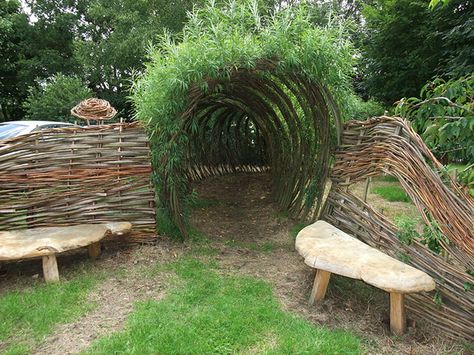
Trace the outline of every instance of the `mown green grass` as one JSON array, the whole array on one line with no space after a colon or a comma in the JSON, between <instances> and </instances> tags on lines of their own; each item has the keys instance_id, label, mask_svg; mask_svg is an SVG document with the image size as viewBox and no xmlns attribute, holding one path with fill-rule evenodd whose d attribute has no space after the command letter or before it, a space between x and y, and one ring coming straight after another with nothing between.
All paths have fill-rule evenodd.
<instances>
[{"instance_id":1,"label":"mown green grass","mask_svg":"<svg viewBox=\"0 0 474 355\"><path fill-rule=\"evenodd\" d=\"M79 317L93 308L92 304L85 302L87 295L97 282L97 274L79 275L71 280L53 284L46 284L42 281L38 281L29 290L8 292L0 297L0 344L8 344L4 350L5 354L16 354L27 353L30 347L44 336L50 333L55 325L59 323L66 323Z\"/></svg>"},{"instance_id":2,"label":"mown green grass","mask_svg":"<svg viewBox=\"0 0 474 355\"><path fill-rule=\"evenodd\" d=\"M190 259L185 259L171 265L179 280L178 285L162 302L153 301L139 302L129 319L125 330L97 341L87 352L91 354L125 353L134 354L197 354L249 352L271 354L293 353L330 354L355 354L361 351L360 340L351 333L339 330L331 330L321 327L316 327L298 317L282 311L268 284L252 278L242 277L221 276L213 269L215 266Z\"/></svg>"},{"instance_id":3,"label":"mown green grass","mask_svg":"<svg viewBox=\"0 0 474 355\"><path fill-rule=\"evenodd\" d=\"M401 187L397 186L379 186L372 189L373 193L377 194L386 200L392 202L410 202L411 200L410 198L405 191Z\"/></svg>"}]
</instances>

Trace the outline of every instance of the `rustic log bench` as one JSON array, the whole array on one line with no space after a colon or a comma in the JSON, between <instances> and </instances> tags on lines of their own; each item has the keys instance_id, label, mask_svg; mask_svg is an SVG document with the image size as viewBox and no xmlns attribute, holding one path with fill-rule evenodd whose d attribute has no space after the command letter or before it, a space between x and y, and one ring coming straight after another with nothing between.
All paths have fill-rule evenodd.
<instances>
[{"instance_id":1,"label":"rustic log bench","mask_svg":"<svg viewBox=\"0 0 474 355\"><path fill-rule=\"evenodd\" d=\"M390 293L390 328L393 333L400 335L406 331L406 318L404 302L404 294L433 290L435 286L434 280L425 273L401 262L362 242L338 229L325 221L318 221L301 230L296 239L296 249L303 258L307 265L317 270L309 302L313 304L320 301L324 298L331 273L362 280L371 285Z\"/></svg>"},{"instance_id":2,"label":"rustic log bench","mask_svg":"<svg viewBox=\"0 0 474 355\"><path fill-rule=\"evenodd\" d=\"M67 251L87 246L90 258L96 258L101 252L100 241L105 237L111 235L121 235L130 231L132 226L129 222L111 222L113 223L91 224L82 224L73 226L36 228L11 231L0 231L0 261L5 260L15 260L39 257L42 257L43 269L44 278L46 282L54 282L59 281L59 275L56 257L56 254Z\"/></svg>"}]
</instances>

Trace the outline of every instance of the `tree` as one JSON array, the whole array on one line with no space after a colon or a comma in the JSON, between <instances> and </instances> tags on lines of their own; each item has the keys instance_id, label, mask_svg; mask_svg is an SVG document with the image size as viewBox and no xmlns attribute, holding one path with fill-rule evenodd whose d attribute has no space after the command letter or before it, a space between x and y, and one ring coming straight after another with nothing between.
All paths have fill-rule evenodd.
<instances>
[{"instance_id":1,"label":"tree","mask_svg":"<svg viewBox=\"0 0 474 355\"><path fill-rule=\"evenodd\" d=\"M70 75L79 74L78 68L78 64L73 55L73 41L78 36L81 31L81 19L88 0L28 0L27 3L34 18L29 30L27 46L24 50L24 58L21 62L21 76L31 85L38 79L46 79L59 72L65 75Z\"/></svg>"},{"instance_id":2,"label":"tree","mask_svg":"<svg viewBox=\"0 0 474 355\"><path fill-rule=\"evenodd\" d=\"M438 6L431 11L426 1L422 0L377 0L371 5L365 6L363 12L366 22L366 32L362 47L362 63L365 74L365 84L370 95L388 104L392 103L403 97L412 97L417 95L425 83L437 76L448 78L453 78L465 75L474 70L474 3L469 0L451 0L444 6Z\"/></svg>"},{"instance_id":3,"label":"tree","mask_svg":"<svg viewBox=\"0 0 474 355\"><path fill-rule=\"evenodd\" d=\"M450 1L446 3L444 7L438 7L432 12L435 19L436 28L433 29L433 34L442 45L440 64L438 68L439 73L449 78L458 78L474 72L474 1L456 1Z\"/></svg>"},{"instance_id":4,"label":"tree","mask_svg":"<svg viewBox=\"0 0 474 355\"><path fill-rule=\"evenodd\" d=\"M80 37L75 42L75 56L83 70L83 75L98 96L107 100L120 111L130 114L131 106L127 100L129 86L133 73L142 71L146 56L147 49L151 44L156 44L165 30L175 34L181 30L186 20L186 11L191 10L196 1L184 0L171 2L159 0L144 1L128 0L111 1L107 0L92 0L87 8L84 19L85 23Z\"/></svg>"},{"instance_id":5,"label":"tree","mask_svg":"<svg viewBox=\"0 0 474 355\"><path fill-rule=\"evenodd\" d=\"M362 49L362 63L366 72L365 84L370 95L390 105L402 97L409 97L416 96L423 85L433 76L439 63L439 53L437 48L440 44L436 42L431 33L431 13L425 0L377 0L375 4L364 8L364 15L367 22L366 35Z\"/></svg>"},{"instance_id":6,"label":"tree","mask_svg":"<svg viewBox=\"0 0 474 355\"><path fill-rule=\"evenodd\" d=\"M93 92L84 84L80 78L76 77L69 77L62 74L58 74L43 82L38 86L31 87L29 95L24 104L27 114L27 119L40 120L45 120L69 122L75 121L70 114L70 110L81 101L85 99L93 96Z\"/></svg>"},{"instance_id":7,"label":"tree","mask_svg":"<svg viewBox=\"0 0 474 355\"><path fill-rule=\"evenodd\" d=\"M425 85L420 94L420 98L413 98L399 101L396 113L411 120L415 129L419 132L427 145L440 160L446 163L451 161L473 164L474 159L474 73L456 80L445 81L441 79L437 79Z\"/></svg>"},{"instance_id":8,"label":"tree","mask_svg":"<svg viewBox=\"0 0 474 355\"><path fill-rule=\"evenodd\" d=\"M21 12L21 7L19 1L0 0L0 5L0 106L1 110L0 115L0 121L8 120L21 117L22 112L21 107L21 102L26 95L26 87L18 84L19 80L19 76L18 72L20 68L19 61L22 56L23 48L29 26L27 16Z\"/></svg>"}]
</instances>

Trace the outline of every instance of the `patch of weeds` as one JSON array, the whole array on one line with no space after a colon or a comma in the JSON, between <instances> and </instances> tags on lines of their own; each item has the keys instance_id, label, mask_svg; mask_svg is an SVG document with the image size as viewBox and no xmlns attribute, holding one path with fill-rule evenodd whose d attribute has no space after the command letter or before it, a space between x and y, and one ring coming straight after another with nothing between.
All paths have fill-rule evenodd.
<instances>
[{"instance_id":1,"label":"patch of weeds","mask_svg":"<svg viewBox=\"0 0 474 355\"><path fill-rule=\"evenodd\" d=\"M200 231L194 228L190 228L189 235L189 241L193 243L200 244L206 244L210 243L210 240L208 236Z\"/></svg>"},{"instance_id":2,"label":"patch of weeds","mask_svg":"<svg viewBox=\"0 0 474 355\"><path fill-rule=\"evenodd\" d=\"M196 209L204 209L212 207L219 205L222 202L216 199L211 199L199 198L196 190L193 190L189 198L189 204L191 208Z\"/></svg>"},{"instance_id":3,"label":"patch of weeds","mask_svg":"<svg viewBox=\"0 0 474 355\"><path fill-rule=\"evenodd\" d=\"M124 331L105 337L94 343L88 352L92 354L117 353L133 353L137 354L152 353L182 354L235 353L250 352L254 349L265 349L265 353L293 353L356 354L361 351L360 340L350 332L339 330L330 330L323 327L316 327L299 317L283 311L275 297L269 284L249 277L225 276L220 275L214 270L215 266L190 259L184 259L170 265L183 284L170 291L167 297L159 302L153 300L137 303L135 310L129 318Z\"/></svg>"},{"instance_id":4,"label":"patch of weeds","mask_svg":"<svg viewBox=\"0 0 474 355\"><path fill-rule=\"evenodd\" d=\"M407 254L399 251L398 251L395 253L398 260L402 262L406 263L410 262L411 259L410 258Z\"/></svg>"},{"instance_id":5,"label":"patch of weeds","mask_svg":"<svg viewBox=\"0 0 474 355\"><path fill-rule=\"evenodd\" d=\"M214 256L218 254L219 253L218 249L215 248L209 245L196 245L198 246L193 246L192 250L192 254L194 255L205 256Z\"/></svg>"},{"instance_id":6,"label":"patch of weeds","mask_svg":"<svg viewBox=\"0 0 474 355\"><path fill-rule=\"evenodd\" d=\"M289 219L289 215L288 211L284 210L282 211L278 211L275 215L275 219L276 219L278 223L286 221Z\"/></svg>"},{"instance_id":7,"label":"patch of weeds","mask_svg":"<svg viewBox=\"0 0 474 355\"><path fill-rule=\"evenodd\" d=\"M85 301L87 296L100 277L96 274L79 275L68 281L63 281L59 283L45 284L42 280L35 283L31 289L24 291L13 291L0 296L0 312L1 316L0 329L0 343L9 344L5 352L12 354L22 353L45 335L49 334L57 323L65 323L78 318L92 309L94 305Z\"/></svg>"},{"instance_id":8,"label":"patch of weeds","mask_svg":"<svg viewBox=\"0 0 474 355\"><path fill-rule=\"evenodd\" d=\"M441 243L442 242L449 245L449 239L443 234L438 225L435 221L431 221L431 226L425 226L420 240L422 244L424 244L431 250L438 254L440 254L443 250Z\"/></svg>"},{"instance_id":9,"label":"patch of weeds","mask_svg":"<svg viewBox=\"0 0 474 355\"><path fill-rule=\"evenodd\" d=\"M442 242L449 245L449 239L444 235L435 221L431 221L430 225L425 225L421 233L416 230L416 225L418 224L418 220L410 217L401 217L396 219L396 223L398 230L396 235L401 242L405 244L410 245L414 239L427 246L432 251L438 254L443 253Z\"/></svg>"},{"instance_id":10,"label":"patch of weeds","mask_svg":"<svg viewBox=\"0 0 474 355\"><path fill-rule=\"evenodd\" d=\"M390 202L411 202L410 198L404 190L404 189L398 186L380 186L378 187L374 187L372 191L373 191L373 193L377 194L386 200Z\"/></svg>"},{"instance_id":11,"label":"patch of weeds","mask_svg":"<svg viewBox=\"0 0 474 355\"><path fill-rule=\"evenodd\" d=\"M399 240L406 245L410 245L419 235L416 229L417 223L418 225L418 220L411 217L402 216L395 219L395 223L398 228L396 235Z\"/></svg>"},{"instance_id":12,"label":"patch of weeds","mask_svg":"<svg viewBox=\"0 0 474 355\"><path fill-rule=\"evenodd\" d=\"M217 256L218 250L211 246L211 242L208 236L200 231L195 229L191 229L189 241L191 242L192 248L192 253L194 254L211 256L216 254Z\"/></svg>"},{"instance_id":13,"label":"patch of weeds","mask_svg":"<svg viewBox=\"0 0 474 355\"><path fill-rule=\"evenodd\" d=\"M461 345L466 354L474 354L474 343L470 342L462 342Z\"/></svg>"},{"instance_id":14,"label":"patch of weeds","mask_svg":"<svg viewBox=\"0 0 474 355\"><path fill-rule=\"evenodd\" d=\"M259 246L261 251L264 252L272 252L275 248L275 244L272 242L269 241L264 243L260 245Z\"/></svg>"},{"instance_id":15,"label":"patch of weeds","mask_svg":"<svg viewBox=\"0 0 474 355\"><path fill-rule=\"evenodd\" d=\"M158 274L168 269L166 265L168 264L164 263L157 262L157 263L151 266L143 267L142 273L147 277L150 278L156 277Z\"/></svg>"},{"instance_id":16,"label":"patch of weeds","mask_svg":"<svg viewBox=\"0 0 474 355\"><path fill-rule=\"evenodd\" d=\"M173 220L168 211L165 208L161 207L156 209L156 219L157 233L161 235L165 235L172 238L183 241L183 237L177 226L174 224Z\"/></svg>"},{"instance_id":17,"label":"patch of weeds","mask_svg":"<svg viewBox=\"0 0 474 355\"><path fill-rule=\"evenodd\" d=\"M116 277L121 278L125 278L127 276L128 272L127 268L123 266L119 266L115 271L115 273Z\"/></svg>"},{"instance_id":18,"label":"patch of weeds","mask_svg":"<svg viewBox=\"0 0 474 355\"><path fill-rule=\"evenodd\" d=\"M437 305L441 306L443 304L443 300L440 292L438 291L436 291L434 297L433 296L433 300Z\"/></svg>"}]
</instances>

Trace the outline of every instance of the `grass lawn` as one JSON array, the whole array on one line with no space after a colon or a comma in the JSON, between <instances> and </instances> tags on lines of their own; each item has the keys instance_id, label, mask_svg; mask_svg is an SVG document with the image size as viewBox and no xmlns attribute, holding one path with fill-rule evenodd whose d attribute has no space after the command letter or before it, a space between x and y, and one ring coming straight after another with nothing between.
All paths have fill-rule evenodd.
<instances>
[{"instance_id":1,"label":"grass lawn","mask_svg":"<svg viewBox=\"0 0 474 355\"><path fill-rule=\"evenodd\" d=\"M410 198L402 187L395 185L391 186L381 186L375 187L371 190L376 194L377 194L386 200L392 202L410 202L411 200Z\"/></svg>"},{"instance_id":2,"label":"grass lawn","mask_svg":"<svg viewBox=\"0 0 474 355\"><path fill-rule=\"evenodd\" d=\"M162 353L171 354L238 353L269 353L356 354L361 352L360 340L351 333L340 330L330 330L323 327L316 327L296 316L283 311L267 283L248 277L222 276L216 270L216 265L212 263L207 264L193 259L186 258L169 266L177 275L176 286L165 299L159 302L153 300L138 303L134 312L129 319L125 330L99 340L88 350L89 354L127 353L136 354Z\"/></svg>"},{"instance_id":3,"label":"grass lawn","mask_svg":"<svg viewBox=\"0 0 474 355\"><path fill-rule=\"evenodd\" d=\"M30 348L44 336L50 333L56 324L69 322L81 316L91 309L94 305L84 302L89 292L97 282L97 275L91 274L77 276L71 280L53 284L45 284L41 279L28 290L10 292L0 296L0 351L5 354L20 354L27 353Z\"/></svg>"}]
</instances>

